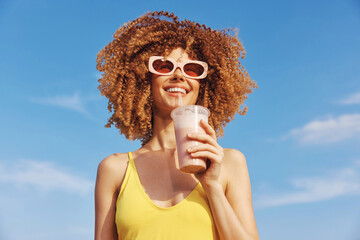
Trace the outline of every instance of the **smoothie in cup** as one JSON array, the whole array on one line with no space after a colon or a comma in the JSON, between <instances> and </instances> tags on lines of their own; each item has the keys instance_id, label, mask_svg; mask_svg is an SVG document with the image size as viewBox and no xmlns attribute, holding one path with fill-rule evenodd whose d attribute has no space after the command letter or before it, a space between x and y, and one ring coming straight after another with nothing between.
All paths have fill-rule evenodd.
<instances>
[{"instance_id":1,"label":"smoothie in cup","mask_svg":"<svg viewBox=\"0 0 360 240\"><path fill-rule=\"evenodd\" d=\"M175 109L171 112L171 116L174 121L175 132L177 148L178 155L179 167L182 172L189 173L198 173L206 170L206 159L200 158L192 158L190 154L186 151L189 147L199 144L199 142L191 140L187 137L187 133L198 132L205 133L204 129L200 125L200 119L208 123L208 118L210 113L208 109L199 105L185 105L179 107Z\"/></svg>"}]
</instances>

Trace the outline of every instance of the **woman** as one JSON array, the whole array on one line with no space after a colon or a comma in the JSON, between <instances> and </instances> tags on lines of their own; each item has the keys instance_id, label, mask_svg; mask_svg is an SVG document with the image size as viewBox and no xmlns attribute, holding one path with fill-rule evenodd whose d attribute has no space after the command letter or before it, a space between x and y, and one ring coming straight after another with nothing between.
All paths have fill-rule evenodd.
<instances>
[{"instance_id":1,"label":"woman","mask_svg":"<svg viewBox=\"0 0 360 240\"><path fill-rule=\"evenodd\" d=\"M244 56L245 52L237 37L232 36L226 31L215 31L205 26L185 20L180 21L175 15L160 11L146 14L118 29L113 40L98 54L97 69L103 73L98 90L109 99L108 109L113 112L106 126L110 127L113 123L129 140L141 139L143 147L131 153L116 153L106 158L99 164L95 192L95 240L122 239L259 239L252 207L250 182L245 159L242 153L234 149L223 149L217 142L217 137L222 135L225 124L233 119L235 113L246 114L246 108L240 110L240 106L256 86L240 63L239 58ZM180 92L184 105L198 104L208 108L211 114L208 123L201 121L205 134L197 133L189 134L188 138L202 143L187 150L192 156L206 158L208 163L206 171L196 174L183 173L176 167L177 157L174 127L169 113L178 106L177 96ZM196 73L181 64L191 59L208 65L208 71L202 69ZM154 65L153 56L171 64L159 67Z\"/></svg>"}]
</instances>

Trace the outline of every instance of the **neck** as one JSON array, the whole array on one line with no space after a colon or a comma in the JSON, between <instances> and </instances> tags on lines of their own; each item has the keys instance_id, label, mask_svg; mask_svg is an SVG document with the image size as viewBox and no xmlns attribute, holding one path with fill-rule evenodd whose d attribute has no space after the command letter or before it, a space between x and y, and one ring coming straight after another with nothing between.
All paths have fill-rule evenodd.
<instances>
[{"instance_id":1,"label":"neck","mask_svg":"<svg viewBox=\"0 0 360 240\"><path fill-rule=\"evenodd\" d=\"M174 125L173 121L169 114L163 115L159 115L154 112L153 119L153 134L151 139L147 145L153 149L154 150L176 149L176 143Z\"/></svg>"}]
</instances>

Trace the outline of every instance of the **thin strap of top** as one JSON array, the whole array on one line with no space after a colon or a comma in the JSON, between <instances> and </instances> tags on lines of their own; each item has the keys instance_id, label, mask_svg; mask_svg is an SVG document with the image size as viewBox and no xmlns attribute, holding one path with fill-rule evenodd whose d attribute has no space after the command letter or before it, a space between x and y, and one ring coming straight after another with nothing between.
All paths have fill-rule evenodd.
<instances>
[{"instance_id":1,"label":"thin strap of top","mask_svg":"<svg viewBox=\"0 0 360 240\"><path fill-rule=\"evenodd\" d=\"M133 157L131 152L128 152L129 159L129 163L131 164L135 164L134 163Z\"/></svg>"},{"instance_id":2,"label":"thin strap of top","mask_svg":"<svg viewBox=\"0 0 360 240\"><path fill-rule=\"evenodd\" d=\"M129 158L128 165L118 198L116 204L116 214L115 219L117 231L120 240L131 239L138 240L142 239L153 240L165 239L180 240L184 239L191 240L201 240L218 239L216 230L207 198L205 193L200 184L181 202L171 207L165 208L157 206L149 197L144 190L139 179L132 153L128 153Z\"/></svg>"},{"instance_id":3,"label":"thin strap of top","mask_svg":"<svg viewBox=\"0 0 360 240\"><path fill-rule=\"evenodd\" d=\"M129 180L131 173L131 171L135 171L136 173L136 169L133 157L131 152L128 152L128 154L129 160L127 169L125 173L124 179L120 189L119 196L123 193L126 186Z\"/></svg>"}]
</instances>

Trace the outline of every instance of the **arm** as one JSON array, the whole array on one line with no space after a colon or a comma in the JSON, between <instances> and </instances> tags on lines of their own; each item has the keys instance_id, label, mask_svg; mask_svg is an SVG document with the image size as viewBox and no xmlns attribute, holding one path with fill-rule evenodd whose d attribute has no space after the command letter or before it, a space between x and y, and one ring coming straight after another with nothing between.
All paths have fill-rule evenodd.
<instances>
[{"instance_id":1,"label":"arm","mask_svg":"<svg viewBox=\"0 0 360 240\"><path fill-rule=\"evenodd\" d=\"M106 158L99 164L97 174L95 189L95 240L117 240L118 238L115 222L115 206L117 198L119 185L121 186L122 179L125 174L126 168L126 161L121 161L118 156L113 155Z\"/></svg>"},{"instance_id":2,"label":"arm","mask_svg":"<svg viewBox=\"0 0 360 240\"><path fill-rule=\"evenodd\" d=\"M233 149L229 149L223 150L217 143L214 130L206 123L202 121L202 125L208 134L192 134L188 137L195 139L204 143L196 146L189 150L192 156L197 157L205 157L211 161L210 167L203 173L196 176L201 183L207 195L214 220L216 226L221 239L223 240L232 239L257 240L259 238L256 226L252 205L250 181L245 159L242 153ZM226 187L225 194L220 180L220 175L226 179Z\"/></svg>"},{"instance_id":3,"label":"arm","mask_svg":"<svg viewBox=\"0 0 360 240\"><path fill-rule=\"evenodd\" d=\"M224 161L228 161L228 165L224 171L227 176L228 174L228 182L225 195L221 183L215 183L208 185L205 190L207 193L215 223L219 232L221 239L259 239L254 215L252 206L251 189L249 177L245 159L242 153L233 149L229 151L225 151Z\"/></svg>"}]
</instances>

